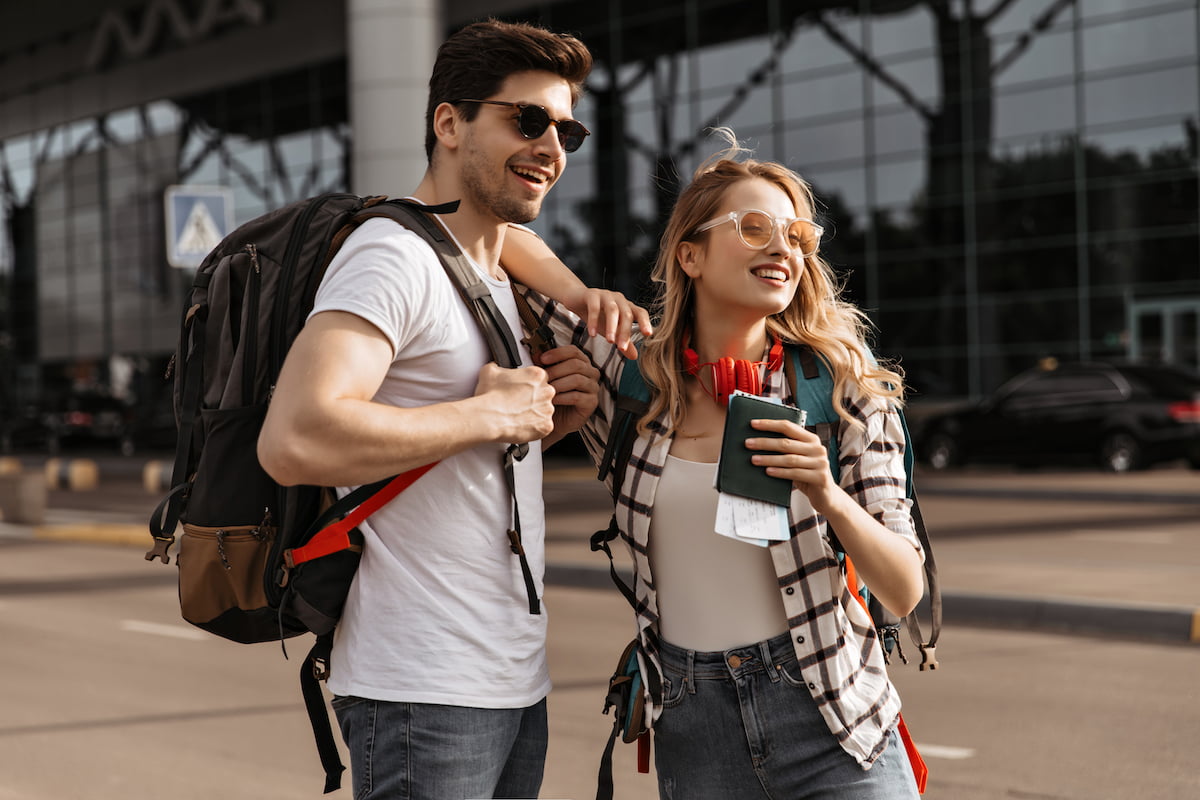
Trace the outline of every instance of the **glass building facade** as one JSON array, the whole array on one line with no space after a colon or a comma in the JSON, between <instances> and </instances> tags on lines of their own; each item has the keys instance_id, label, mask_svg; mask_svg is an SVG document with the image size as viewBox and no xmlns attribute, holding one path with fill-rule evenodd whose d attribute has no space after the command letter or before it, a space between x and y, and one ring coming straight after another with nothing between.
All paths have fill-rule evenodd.
<instances>
[{"instance_id":1,"label":"glass building facade","mask_svg":"<svg viewBox=\"0 0 1200 800\"><path fill-rule=\"evenodd\" d=\"M683 0L652 4L610 3L598 13L564 3L543 9L544 18L556 26L579 31L601 59L582 118L615 135L580 153L558 188L545 233L567 253L583 229L592 240L589 277L631 290L652 259L658 225L679 185L716 146L705 130L726 124L762 158L779 160L811 180L831 233L822 252L844 276L850 294L878 323L878 351L901 359L919 396L981 394L1037 361L1124 357L1199 365L1200 241L1197 171L1200 27L1196 0L997 0L730 3L719 0Z\"/></svg>"},{"instance_id":2,"label":"glass building facade","mask_svg":"<svg viewBox=\"0 0 1200 800\"><path fill-rule=\"evenodd\" d=\"M326 191L343 191L348 184L350 134L347 121L345 63L340 60L192 96L164 99L0 142L6 221L0 260L9 279L4 320L7 402L55 407L74 392L112 393L148 410L164 408L170 388L161 378L177 340L182 299L192 273L167 266L163 192L171 185L216 186L231 188L234 221L238 224L286 203Z\"/></svg>"},{"instance_id":3,"label":"glass building facade","mask_svg":"<svg viewBox=\"0 0 1200 800\"><path fill-rule=\"evenodd\" d=\"M642 294L662 222L680 186L717 145L709 129L728 125L759 158L780 160L812 181L828 231L823 251L879 327L876 350L903 363L919 396L980 395L1039 359L1126 357L1200 365L1200 185L1196 179L1200 113L1200 2L1196 0L739 0L662 0L654 2L558 0L505 13L580 34L598 61L576 115L594 132L561 179L536 226L588 282ZM172 183L231 187L236 223L294 199L348 187L353 136L348 121L344 56L187 96L168 97L0 140L0 360L8 402L34 401L87 384L146 376L131 393L149 398L174 344L184 277L164 260L162 193Z\"/></svg>"}]
</instances>

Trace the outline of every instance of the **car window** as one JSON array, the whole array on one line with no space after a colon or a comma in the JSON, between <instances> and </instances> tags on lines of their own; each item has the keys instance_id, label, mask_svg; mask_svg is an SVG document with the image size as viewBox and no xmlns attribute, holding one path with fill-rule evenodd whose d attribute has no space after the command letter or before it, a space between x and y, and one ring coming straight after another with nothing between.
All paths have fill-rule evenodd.
<instances>
[{"instance_id":1,"label":"car window","mask_svg":"<svg viewBox=\"0 0 1200 800\"><path fill-rule=\"evenodd\" d=\"M1027 402L1039 398L1056 401L1062 400L1073 401L1111 401L1123 398L1122 389L1106 374L1095 372L1064 371L1037 374L1025 382L1013 388L1006 398L1006 402Z\"/></svg>"},{"instance_id":2,"label":"car window","mask_svg":"<svg viewBox=\"0 0 1200 800\"><path fill-rule=\"evenodd\" d=\"M1122 366L1121 371L1146 387L1151 394L1172 397L1186 397L1200 393L1200 374L1169 367L1133 366Z\"/></svg>"},{"instance_id":3,"label":"car window","mask_svg":"<svg viewBox=\"0 0 1200 800\"><path fill-rule=\"evenodd\" d=\"M1021 398L1040 395L1050 391L1049 374L1039 374L1019 382L1014 381L1015 385L1002 392L1010 399Z\"/></svg>"},{"instance_id":4,"label":"car window","mask_svg":"<svg viewBox=\"0 0 1200 800\"><path fill-rule=\"evenodd\" d=\"M1095 399L1116 399L1122 397L1122 391L1110 376L1102 373L1091 372L1087 373L1065 373L1058 376L1058 383L1057 390L1070 395Z\"/></svg>"}]
</instances>

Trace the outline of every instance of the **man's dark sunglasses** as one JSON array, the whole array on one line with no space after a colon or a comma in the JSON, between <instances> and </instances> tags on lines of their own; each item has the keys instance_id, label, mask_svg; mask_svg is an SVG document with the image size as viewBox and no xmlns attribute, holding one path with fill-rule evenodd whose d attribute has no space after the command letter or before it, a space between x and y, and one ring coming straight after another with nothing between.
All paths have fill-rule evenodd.
<instances>
[{"instance_id":1,"label":"man's dark sunglasses","mask_svg":"<svg viewBox=\"0 0 1200 800\"><path fill-rule=\"evenodd\" d=\"M559 141L564 151L568 153L576 152L590 132L583 124L573 119L553 120L543 106L511 102L469 99L450 101L454 103L478 103L517 108L518 112L516 118L518 129L523 137L531 140L540 138L552 123L555 127Z\"/></svg>"}]
</instances>

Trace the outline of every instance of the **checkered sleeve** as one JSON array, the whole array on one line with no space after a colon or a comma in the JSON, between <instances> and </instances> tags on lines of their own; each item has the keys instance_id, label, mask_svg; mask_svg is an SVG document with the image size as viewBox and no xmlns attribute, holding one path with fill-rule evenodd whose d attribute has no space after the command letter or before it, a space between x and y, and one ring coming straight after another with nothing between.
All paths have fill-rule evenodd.
<instances>
[{"instance_id":1,"label":"checkered sleeve","mask_svg":"<svg viewBox=\"0 0 1200 800\"><path fill-rule=\"evenodd\" d=\"M907 480L904 459L907 443L901 418L893 406L877 399L850 398L847 403L851 413L863 424L860 428L842 420L839 433L839 459L841 470L840 484L844 490L883 525L906 540L924 556L911 515L911 500L906 496Z\"/></svg>"}]
</instances>

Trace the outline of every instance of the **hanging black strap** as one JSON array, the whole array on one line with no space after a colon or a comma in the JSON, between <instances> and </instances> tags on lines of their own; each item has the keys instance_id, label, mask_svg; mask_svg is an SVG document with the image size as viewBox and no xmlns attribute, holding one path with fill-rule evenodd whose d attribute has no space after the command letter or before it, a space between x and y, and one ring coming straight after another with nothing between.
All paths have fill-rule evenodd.
<instances>
[{"instance_id":1,"label":"hanging black strap","mask_svg":"<svg viewBox=\"0 0 1200 800\"><path fill-rule=\"evenodd\" d=\"M341 762L320 682L328 678L329 659L332 647L332 633L319 636L301 665L300 680L302 693L319 755L326 777L324 793L330 793L339 789L344 766Z\"/></svg>"},{"instance_id":2,"label":"hanging black strap","mask_svg":"<svg viewBox=\"0 0 1200 800\"><path fill-rule=\"evenodd\" d=\"M904 618L911 638L916 643L922 654L922 660L919 666L920 670L935 670L939 667L936 655L936 647L942 625L943 608L937 569L932 547L919 505L914 494L911 511L917 534L925 553L925 572L930 600L930 637L926 640L923 636L921 627L915 610Z\"/></svg>"},{"instance_id":3,"label":"hanging black strap","mask_svg":"<svg viewBox=\"0 0 1200 800\"><path fill-rule=\"evenodd\" d=\"M596 800L613 800L613 794L614 790L612 774L612 759L615 742L620 734L621 720L615 714L614 723L601 757L597 780L597 787Z\"/></svg>"},{"instance_id":4,"label":"hanging black strap","mask_svg":"<svg viewBox=\"0 0 1200 800\"><path fill-rule=\"evenodd\" d=\"M540 601L537 595L536 587L523 545L521 534L518 505L516 501L515 470L515 463L523 454L517 455L518 445L510 445L505 452L504 463L504 471L509 491L513 498L513 527L507 531L512 552L518 557L527 594L529 605L529 613L535 615L541 613Z\"/></svg>"},{"instance_id":5,"label":"hanging black strap","mask_svg":"<svg viewBox=\"0 0 1200 800\"><path fill-rule=\"evenodd\" d=\"M619 528L615 512L614 512L607 528L595 532L590 539L590 548L592 552L603 551L608 558L611 578L618 589L636 612L638 608L638 604L635 592L621 577L615 566L614 557L609 543L619 535Z\"/></svg>"}]
</instances>

